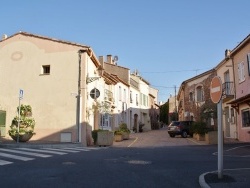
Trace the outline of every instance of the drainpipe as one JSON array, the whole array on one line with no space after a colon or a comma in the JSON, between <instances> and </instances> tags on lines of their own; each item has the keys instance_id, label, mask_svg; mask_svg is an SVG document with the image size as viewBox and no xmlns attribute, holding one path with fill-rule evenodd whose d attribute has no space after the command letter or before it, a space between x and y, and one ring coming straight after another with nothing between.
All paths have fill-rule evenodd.
<instances>
[{"instance_id":1,"label":"drainpipe","mask_svg":"<svg viewBox=\"0 0 250 188\"><path fill-rule=\"evenodd\" d=\"M82 141L81 136L82 136L81 133L81 121L80 123L81 115L81 74L82 70L80 69L82 69L81 64L81 55L86 52L87 52L87 49L82 49L78 51L78 61L79 59L78 66L78 90L76 98L77 98L77 106L76 110L77 110L76 114L76 118L77 134L77 142L81 142Z\"/></svg>"},{"instance_id":2,"label":"drainpipe","mask_svg":"<svg viewBox=\"0 0 250 188\"><path fill-rule=\"evenodd\" d=\"M235 71L234 66L235 68L234 62L234 58L230 56L230 57L232 61L233 76L234 82L234 99L236 99L236 88L235 75ZM236 130L235 135L236 133L236 139L238 139L238 120L237 122L238 116L237 118L238 114L236 110L235 114L235 118Z\"/></svg>"}]
</instances>

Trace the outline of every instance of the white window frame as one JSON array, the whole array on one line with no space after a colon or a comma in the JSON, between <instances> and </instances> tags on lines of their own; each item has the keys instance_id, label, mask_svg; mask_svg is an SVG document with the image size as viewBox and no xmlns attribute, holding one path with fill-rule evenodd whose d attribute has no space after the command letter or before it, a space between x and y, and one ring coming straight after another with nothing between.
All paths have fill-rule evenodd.
<instances>
[{"instance_id":1,"label":"white window frame","mask_svg":"<svg viewBox=\"0 0 250 188\"><path fill-rule=\"evenodd\" d=\"M245 81L245 75L244 66L244 62L240 62L242 63L238 63L238 77L239 83L241 83Z\"/></svg>"},{"instance_id":2,"label":"white window frame","mask_svg":"<svg viewBox=\"0 0 250 188\"><path fill-rule=\"evenodd\" d=\"M199 102L203 102L204 100L204 91L203 86L200 85L196 87L196 101Z\"/></svg>"},{"instance_id":3,"label":"white window frame","mask_svg":"<svg viewBox=\"0 0 250 188\"><path fill-rule=\"evenodd\" d=\"M119 94L119 101L123 100L122 99L122 93L121 86L119 86L119 92L118 90Z\"/></svg>"}]
</instances>

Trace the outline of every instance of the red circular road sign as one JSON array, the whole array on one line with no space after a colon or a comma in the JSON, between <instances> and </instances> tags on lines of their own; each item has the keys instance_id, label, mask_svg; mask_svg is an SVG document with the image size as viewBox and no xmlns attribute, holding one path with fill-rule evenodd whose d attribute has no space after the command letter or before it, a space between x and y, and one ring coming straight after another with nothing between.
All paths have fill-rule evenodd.
<instances>
[{"instance_id":1,"label":"red circular road sign","mask_svg":"<svg viewBox=\"0 0 250 188\"><path fill-rule=\"evenodd\" d=\"M219 103L221 99L222 93L222 85L221 80L219 76L215 76L212 80L210 86L210 94L211 100L215 103Z\"/></svg>"}]
</instances>

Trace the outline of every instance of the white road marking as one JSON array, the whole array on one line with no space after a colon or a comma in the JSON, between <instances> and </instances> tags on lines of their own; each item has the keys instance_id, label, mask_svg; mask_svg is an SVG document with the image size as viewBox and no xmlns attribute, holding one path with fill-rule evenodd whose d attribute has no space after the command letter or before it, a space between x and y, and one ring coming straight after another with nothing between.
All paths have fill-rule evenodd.
<instances>
[{"instance_id":1,"label":"white road marking","mask_svg":"<svg viewBox=\"0 0 250 188\"><path fill-rule=\"evenodd\" d=\"M20 151L8 149L0 148L0 151L4 151L14 153L23 154L33 156L47 158L47 157L51 157L51 155L47 155L38 153L30 152Z\"/></svg>"},{"instance_id":2,"label":"white road marking","mask_svg":"<svg viewBox=\"0 0 250 188\"><path fill-rule=\"evenodd\" d=\"M54 154L63 155L68 154L63 152L51 151L42 149L38 149L24 148L19 148L17 149L23 150L37 152L45 153L49 153Z\"/></svg>"},{"instance_id":3,"label":"white road marking","mask_svg":"<svg viewBox=\"0 0 250 188\"><path fill-rule=\"evenodd\" d=\"M89 149L81 148L63 148L66 150L76 150L77 152L82 151L91 151Z\"/></svg>"},{"instance_id":4,"label":"white road marking","mask_svg":"<svg viewBox=\"0 0 250 188\"><path fill-rule=\"evenodd\" d=\"M43 149L55 151L60 151L65 152L76 153L80 151L78 151L70 150L66 148L61 149L51 148L43 148Z\"/></svg>"},{"instance_id":5,"label":"white road marking","mask_svg":"<svg viewBox=\"0 0 250 188\"><path fill-rule=\"evenodd\" d=\"M10 154L2 153L0 151L0 156L14 159L25 161L33 160L35 158L31 158L19 156Z\"/></svg>"},{"instance_id":6,"label":"white road marking","mask_svg":"<svg viewBox=\"0 0 250 188\"><path fill-rule=\"evenodd\" d=\"M0 164L1 166L13 163L13 162L6 161L4 160L0 160Z\"/></svg>"}]
</instances>

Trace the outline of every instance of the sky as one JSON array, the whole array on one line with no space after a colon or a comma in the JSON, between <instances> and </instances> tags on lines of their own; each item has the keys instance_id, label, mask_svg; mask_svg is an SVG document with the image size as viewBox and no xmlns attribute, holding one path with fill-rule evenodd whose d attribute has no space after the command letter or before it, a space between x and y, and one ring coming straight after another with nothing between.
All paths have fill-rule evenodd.
<instances>
[{"instance_id":1,"label":"sky","mask_svg":"<svg viewBox=\"0 0 250 188\"><path fill-rule=\"evenodd\" d=\"M1 20L0 35L6 34L10 36L20 31L77 43L90 46L97 57L109 55L118 56L117 65L129 68L131 72L137 70L142 77L149 82L152 87L158 90L158 101L162 101L166 102L171 95L173 96L178 93L179 88L182 82L213 68L223 60L226 49L233 49L246 37L250 34L250 0L244 0L170 0L56 0L11 0L1 2L0 9Z\"/></svg>"}]
</instances>

